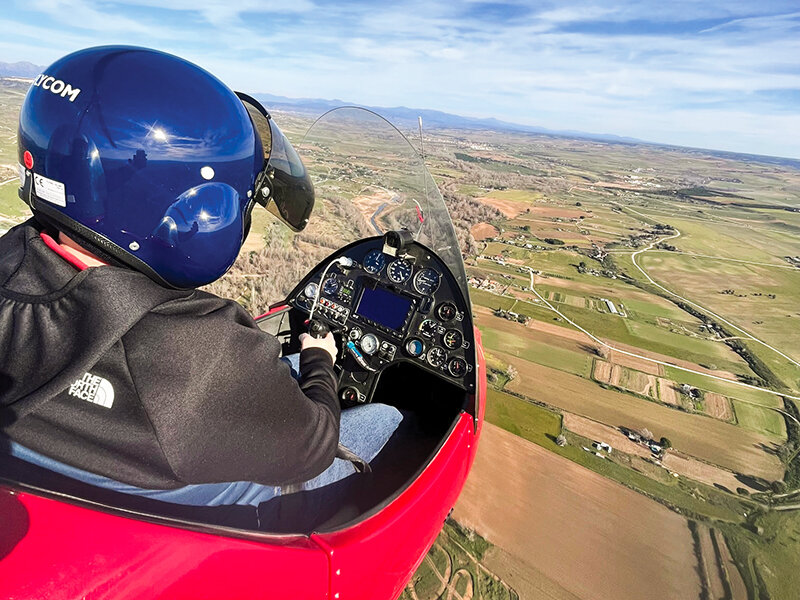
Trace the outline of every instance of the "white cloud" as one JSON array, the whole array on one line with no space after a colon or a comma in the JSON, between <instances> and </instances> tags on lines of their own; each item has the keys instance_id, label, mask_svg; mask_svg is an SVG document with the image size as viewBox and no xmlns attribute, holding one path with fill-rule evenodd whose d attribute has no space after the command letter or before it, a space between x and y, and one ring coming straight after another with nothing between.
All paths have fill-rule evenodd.
<instances>
[{"instance_id":1,"label":"white cloud","mask_svg":"<svg viewBox=\"0 0 800 600\"><path fill-rule=\"evenodd\" d=\"M557 128L617 133L636 137L697 145L708 138L719 144L748 144L752 152L800 153L798 122L786 115L800 111L790 92L800 90L800 30L796 2L772 2L761 10L750 2L614 2L553 1L521 17L498 22L493 13L484 17L479 3L406 1L385 6L375 3L316 5L310 0L283 2L256 0L198 2L187 0L134 0L135 12L98 0L73 2L20 1L18 14L33 10L46 17L40 22L11 15L16 21L0 22L0 48L6 60L26 59L46 63L71 50L99 43L127 43L153 46L195 60L236 88L294 96L333 97L369 104L420 106L464 114L478 114ZM736 115L725 111L737 105Z\"/></svg>"}]
</instances>

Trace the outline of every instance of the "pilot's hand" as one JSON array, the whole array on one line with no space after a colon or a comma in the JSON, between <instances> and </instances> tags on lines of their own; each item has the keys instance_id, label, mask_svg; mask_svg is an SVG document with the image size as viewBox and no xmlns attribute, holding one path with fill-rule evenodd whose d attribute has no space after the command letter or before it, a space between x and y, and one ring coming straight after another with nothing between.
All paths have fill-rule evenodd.
<instances>
[{"instance_id":1,"label":"pilot's hand","mask_svg":"<svg viewBox=\"0 0 800 600\"><path fill-rule=\"evenodd\" d=\"M299 339L301 346L301 351L310 348L321 348L327 351L330 355L333 363L335 362L337 354L337 349L334 336L330 332L323 338L315 338L306 333L300 335Z\"/></svg>"}]
</instances>

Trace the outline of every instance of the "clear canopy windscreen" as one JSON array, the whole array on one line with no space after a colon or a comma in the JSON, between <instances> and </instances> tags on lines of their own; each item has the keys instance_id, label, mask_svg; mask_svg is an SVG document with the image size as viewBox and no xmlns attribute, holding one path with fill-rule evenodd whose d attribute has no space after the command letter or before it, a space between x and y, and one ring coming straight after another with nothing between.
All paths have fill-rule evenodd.
<instances>
[{"instance_id":1,"label":"clear canopy windscreen","mask_svg":"<svg viewBox=\"0 0 800 600\"><path fill-rule=\"evenodd\" d=\"M341 107L324 114L310 128L297 148L307 167L316 190L317 204L309 229L331 240L337 239L335 248L366 237L381 235L390 230L406 229L412 233L415 239L434 250L448 265L466 294L467 283L457 238L443 200L421 157L409 141L397 128L374 112L356 107Z\"/></svg>"}]
</instances>

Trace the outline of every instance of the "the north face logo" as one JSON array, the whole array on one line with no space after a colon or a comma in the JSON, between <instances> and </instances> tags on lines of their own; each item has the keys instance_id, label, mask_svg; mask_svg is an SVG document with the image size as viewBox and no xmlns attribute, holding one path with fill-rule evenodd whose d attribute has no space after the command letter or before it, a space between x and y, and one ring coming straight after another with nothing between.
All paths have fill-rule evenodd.
<instances>
[{"instance_id":1,"label":"the north face logo","mask_svg":"<svg viewBox=\"0 0 800 600\"><path fill-rule=\"evenodd\" d=\"M107 408L111 408L113 404L115 394L113 387L109 381L105 379L86 372L82 378L75 381L69 388L69 395L94 403Z\"/></svg>"}]
</instances>

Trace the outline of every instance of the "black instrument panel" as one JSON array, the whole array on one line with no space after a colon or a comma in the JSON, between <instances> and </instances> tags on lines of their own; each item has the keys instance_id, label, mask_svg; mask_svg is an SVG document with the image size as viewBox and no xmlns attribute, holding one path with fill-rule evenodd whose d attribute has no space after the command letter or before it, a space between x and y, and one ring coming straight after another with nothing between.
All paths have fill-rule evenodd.
<instances>
[{"instance_id":1,"label":"black instrument panel","mask_svg":"<svg viewBox=\"0 0 800 600\"><path fill-rule=\"evenodd\" d=\"M476 359L472 318L468 300L463 295L446 265L431 251L415 241L398 250L384 247L384 237L377 237L357 242L337 252L315 268L289 296L289 304L307 318L318 294L314 318L325 321L341 338L342 346L337 364L341 369L339 385L340 398L345 406L369 401L381 372L391 365L401 361L410 362L451 382L470 392L474 392ZM340 257L346 257L352 265L330 264Z\"/></svg>"}]
</instances>

